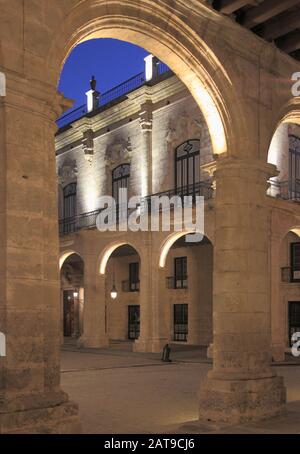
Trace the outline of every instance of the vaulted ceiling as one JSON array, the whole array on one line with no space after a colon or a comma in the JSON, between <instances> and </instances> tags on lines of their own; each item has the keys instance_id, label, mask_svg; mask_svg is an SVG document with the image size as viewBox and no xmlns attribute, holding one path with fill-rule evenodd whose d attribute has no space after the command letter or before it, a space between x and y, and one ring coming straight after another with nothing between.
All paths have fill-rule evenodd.
<instances>
[{"instance_id":1,"label":"vaulted ceiling","mask_svg":"<svg viewBox=\"0 0 300 454\"><path fill-rule=\"evenodd\" d=\"M224 14L228 15L245 27L251 30L269 42L274 42L276 46L300 61L300 0L215 0L211 2L213 7Z\"/></svg>"}]
</instances>

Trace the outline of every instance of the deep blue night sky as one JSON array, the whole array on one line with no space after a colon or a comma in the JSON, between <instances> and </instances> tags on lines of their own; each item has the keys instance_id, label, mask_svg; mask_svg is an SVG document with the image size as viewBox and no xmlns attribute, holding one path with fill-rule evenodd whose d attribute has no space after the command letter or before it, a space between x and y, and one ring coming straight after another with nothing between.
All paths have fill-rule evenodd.
<instances>
[{"instance_id":1,"label":"deep blue night sky","mask_svg":"<svg viewBox=\"0 0 300 454\"><path fill-rule=\"evenodd\" d=\"M70 55L63 69L59 86L59 91L63 92L65 96L76 101L72 109L86 103L85 93L90 87L89 82L92 75L95 75L97 82L97 90L103 93L109 89L119 84L143 70L144 66L144 57L149 54L144 49L122 41L111 39L95 39L83 43L77 46Z\"/></svg>"}]
</instances>

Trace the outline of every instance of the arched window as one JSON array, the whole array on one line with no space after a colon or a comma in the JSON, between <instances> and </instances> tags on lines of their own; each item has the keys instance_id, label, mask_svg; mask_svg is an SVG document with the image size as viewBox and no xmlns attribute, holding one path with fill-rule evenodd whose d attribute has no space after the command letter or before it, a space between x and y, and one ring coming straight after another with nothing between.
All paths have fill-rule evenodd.
<instances>
[{"instance_id":1,"label":"arched window","mask_svg":"<svg viewBox=\"0 0 300 454\"><path fill-rule=\"evenodd\" d=\"M197 184L200 180L200 140L189 140L177 147L175 153L175 185L176 193L180 195L186 195L195 194Z\"/></svg>"},{"instance_id":2,"label":"arched window","mask_svg":"<svg viewBox=\"0 0 300 454\"><path fill-rule=\"evenodd\" d=\"M122 187L128 189L129 185L130 171L130 164L121 164L112 171L112 195L115 200L117 205L119 204L119 191Z\"/></svg>"},{"instance_id":3,"label":"arched window","mask_svg":"<svg viewBox=\"0 0 300 454\"><path fill-rule=\"evenodd\" d=\"M289 137L289 189L291 198L300 198L300 138L291 134Z\"/></svg>"},{"instance_id":4,"label":"arched window","mask_svg":"<svg viewBox=\"0 0 300 454\"><path fill-rule=\"evenodd\" d=\"M70 183L64 188L63 193L63 215L64 219L68 219L73 218L76 216L76 204L77 184L75 183Z\"/></svg>"}]
</instances>

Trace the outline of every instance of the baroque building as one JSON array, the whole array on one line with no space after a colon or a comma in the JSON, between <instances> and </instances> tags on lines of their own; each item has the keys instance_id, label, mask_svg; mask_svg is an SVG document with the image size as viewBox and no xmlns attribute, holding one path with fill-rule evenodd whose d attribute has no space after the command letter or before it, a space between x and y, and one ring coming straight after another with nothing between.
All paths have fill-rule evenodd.
<instances>
[{"instance_id":1,"label":"baroque building","mask_svg":"<svg viewBox=\"0 0 300 454\"><path fill-rule=\"evenodd\" d=\"M295 31L286 15L295 15L296 1L269 2L180 0L60 0L24 2L1 0L0 5L0 194L0 336L6 343L0 357L0 433L76 433L80 431L78 408L61 388L59 351L63 334L76 337L81 345L100 347L112 340L132 339L135 351L157 351L168 341L208 346L213 365L199 392L199 421L222 423L241 423L276 416L284 411L286 398L284 381L271 366L272 360L281 360L290 347L292 333L299 331L299 221L299 99L292 89L295 74L300 70L297 54L299 38L284 36ZM56 121L72 104L56 89L63 64L76 45L88 39L108 38L125 40L144 48L166 64L176 75L164 71L113 98L96 93L95 81L91 83L87 111L76 112L57 128ZM157 193L202 194L205 198L204 242L188 245L182 237L164 232L119 232L101 233L95 228L99 196L114 193L118 187L128 187L130 195L148 196ZM285 20L276 22L281 13ZM60 222L58 227L57 198Z\"/></svg>"},{"instance_id":2,"label":"baroque building","mask_svg":"<svg viewBox=\"0 0 300 454\"><path fill-rule=\"evenodd\" d=\"M110 91L108 102L106 93L100 98L99 107L86 114L88 108L83 107L64 116L58 123L61 127L56 136L57 171L59 180L59 214L61 255L68 260L62 267L62 310L65 335L79 337L79 344L89 347L101 347L108 344L108 340L136 340L133 348L145 351L161 351L166 342L175 341L207 346L212 342L212 244L208 238L200 243L186 243L183 230L182 237L171 228L156 239L158 232L135 232L129 243L127 231L120 231L116 224L116 232L101 232L96 230L96 219L99 212L99 200L101 196L112 195L119 206L119 188L128 189L128 197L141 196L141 200L147 201L152 195L162 196L191 196L195 202L196 195L203 196L212 211L213 191L212 173L215 167L209 132L201 111L184 85L166 66L150 55L145 61L151 61L151 78L146 81L147 65L144 72ZM110 247L111 260L107 264L104 292L91 293L89 285L96 285L97 276L95 272L99 258ZM144 316L155 284L159 286L156 301L158 313ZM161 245L169 239L175 242L168 252L166 264L160 271L159 266ZM89 323L88 318L95 319L98 313L102 323L97 328ZM144 260L148 261L151 256L151 274L144 273ZM118 292L118 298L113 302L109 293L114 284ZM151 331L144 333L146 326L140 326L140 319L151 324ZM82 266L81 282L78 275L78 261L87 266ZM210 215L210 231L213 236L213 215ZM76 252L73 274L70 269L73 260ZM83 273L83 268L90 270L90 277ZM79 333L77 326L84 327L83 332ZM83 310L77 309L80 300ZM72 291L77 297L73 302ZM158 324L163 326L159 332Z\"/></svg>"}]
</instances>

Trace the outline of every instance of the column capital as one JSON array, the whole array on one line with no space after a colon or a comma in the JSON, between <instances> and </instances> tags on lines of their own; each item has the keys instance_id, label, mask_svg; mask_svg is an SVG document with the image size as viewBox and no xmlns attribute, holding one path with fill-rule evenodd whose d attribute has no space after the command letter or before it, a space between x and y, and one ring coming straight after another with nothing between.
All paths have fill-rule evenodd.
<instances>
[{"instance_id":1,"label":"column capital","mask_svg":"<svg viewBox=\"0 0 300 454\"><path fill-rule=\"evenodd\" d=\"M153 122L153 106L151 101L149 101L141 105L141 110L139 114L139 117L140 125L142 133L151 132L152 132Z\"/></svg>"},{"instance_id":2,"label":"column capital","mask_svg":"<svg viewBox=\"0 0 300 454\"><path fill-rule=\"evenodd\" d=\"M72 107L74 101L67 98L61 93L57 92L57 88L43 81L35 80L24 77L17 76L16 74L8 72L6 75L6 96L3 100L3 105L14 107L36 113L47 118L54 123L62 114L65 111Z\"/></svg>"},{"instance_id":3,"label":"column capital","mask_svg":"<svg viewBox=\"0 0 300 454\"><path fill-rule=\"evenodd\" d=\"M230 156L222 157L216 160L216 165L215 176L218 177L222 172L226 172L228 176L234 176L238 175L243 176L245 171L248 176L259 173L265 178L269 179L270 178L278 175L279 173L275 165L267 163L262 160L258 159L253 159L249 158L241 159Z\"/></svg>"}]
</instances>

